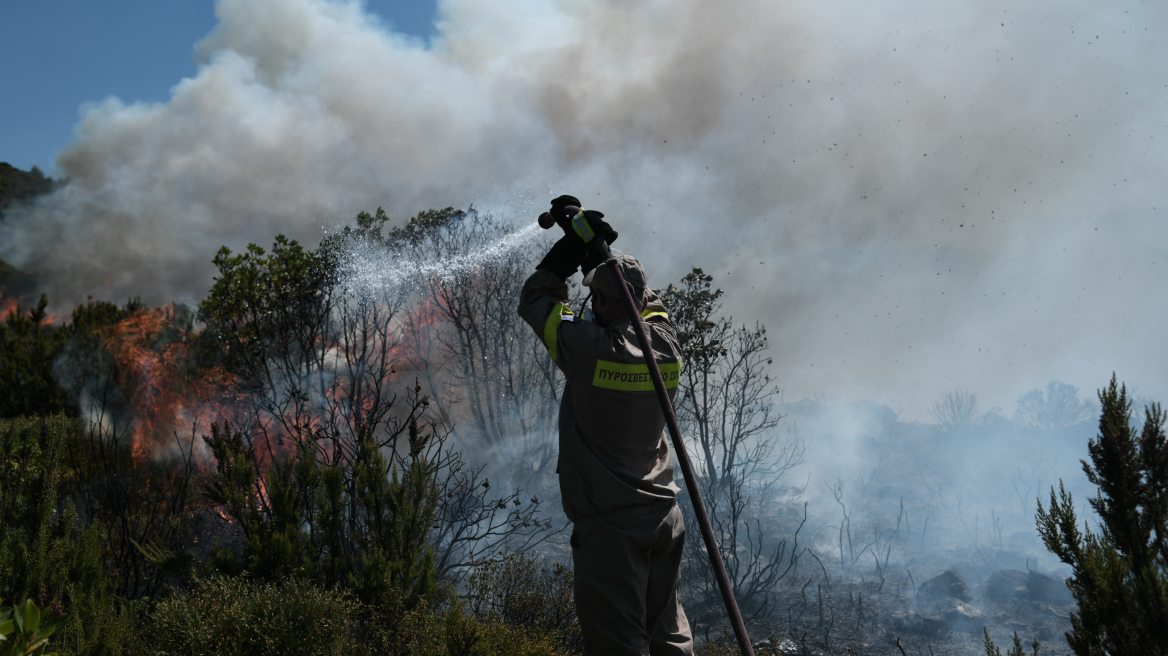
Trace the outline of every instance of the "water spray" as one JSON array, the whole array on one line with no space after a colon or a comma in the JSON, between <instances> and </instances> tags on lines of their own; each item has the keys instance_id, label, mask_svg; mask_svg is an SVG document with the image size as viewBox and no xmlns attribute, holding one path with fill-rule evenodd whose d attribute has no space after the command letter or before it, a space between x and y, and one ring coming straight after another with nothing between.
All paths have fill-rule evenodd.
<instances>
[{"instance_id":1,"label":"water spray","mask_svg":"<svg viewBox=\"0 0 1168 656\"><path fill-rule=\"evenodd\" d=\"M654 388L658 397L691 500L695 514L719 587L725 605L728 611L741 653L745 656L754 656L754 652L721 556L706 509L700 495L695 474L683 441L673 406L668 394L642 320L617 262L612 256L609 245L602 235L598 235L589 241L589 247L596 249L603 258L603 266L608 266L616 279L627 312L630 317L647 364ZM557 223L549 213L545 212L539 218L539 225L547 230ZM564 207L565 211L574 214L581 210L577 207Z\"/></svg>"},{"instance_id":2,"label":"water spray","mask_svg":"<svg viewBox=\"0 0 1168 656\"><path fill-rule=\"evenodd\" d=\"M360 297L380 294L385 288L393 289L412 281L435 278L449 281L466 272L475 270L490 262L500 260L537 237L540 231L535 226L530 225L505 234L495 241L475 249L457 253L438 259L413 255L407 250L395 250L376 243L355 242L350 245L340 266L341 276L350 290Z\"/></svg>"}]
</instances>

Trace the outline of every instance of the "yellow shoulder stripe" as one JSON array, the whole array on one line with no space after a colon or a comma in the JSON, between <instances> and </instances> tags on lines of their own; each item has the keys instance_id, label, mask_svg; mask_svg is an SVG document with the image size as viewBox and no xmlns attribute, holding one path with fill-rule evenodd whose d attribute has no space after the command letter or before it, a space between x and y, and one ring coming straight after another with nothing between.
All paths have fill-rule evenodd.
<instances>
[{"instance_id":1,"label":"yellow shoulder stripe","mask_svg":"<svg viewBox=\"0 0 1168 656\"><path fill-rule=\"evenodd\" d=\"M593 385L597 387L622 391L650 391L654 389L648 365L643 363L639 364L620 363L603 360L598 360L594 374ZM666 362L658 364L666 389L672 389L678 387L682 362Z\"/></svg>"},{"instance_id":2,"label":"yellow shoulder stripe","mask_svg":"<svg viewBox=\"0 0 1168 656\"><path fill-rule=\"evenodd\" d=\"M566 304L561 303L554 305L545 324L543 339L545 346L554 362L557 356L557 332L560 322L566 317L574 317L573 313Z\"/></svg>"}]
</instances>

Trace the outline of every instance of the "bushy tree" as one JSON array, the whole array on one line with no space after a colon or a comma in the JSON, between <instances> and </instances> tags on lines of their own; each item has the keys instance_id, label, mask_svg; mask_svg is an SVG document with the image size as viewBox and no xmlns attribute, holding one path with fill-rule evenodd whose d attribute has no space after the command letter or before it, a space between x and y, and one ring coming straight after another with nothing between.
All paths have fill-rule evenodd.
<instances>
[{"instance_id":1,"label":"bushy tree","mask_svg":"<svg viewBox=\"0 0 1168 656\"><path fill-rule=\"evenodd\" d=\"M95 378L109 375L113 370L112 360L103 347L104 341L103 329L143 309L140 302L132 300L120 308L117 304L92 299L74 308L69 324L57 325L48 311L49 300L43 294L36 306L26 311L18 306L0 324L0 418L47 416L60 413L77 416L83 388L87 388Z\"/></svg>"},{"instance_id":2,"label":"bushy tree","mask_svg":"<svg viewBox=\"0 0 1168 656\"><path fill-rule=\"evenodd\" d=\"M1088 501L1100 519L1099 533L1086 524L1080 527L1072 499L1061 483L1058 494L1052 489L1048 510L1039 502L1036 525L1046 547L1074 570L1067 583L1079 605L1078 612L1071 616L1072 631L1066 637L1075 654L1094 656L1109 654L1168 654L1168 525L1168 442L1164 429L1165 414L1158 403L1146 408L1141 432L1131 424L1131 406L1125 386L1118 385L1114 374L1108 387L1099 392L1101 407L1098 436L1088 444L1090 460L1081 462L1088 480L1098 488L1096 497Z\"/></svg>"},{"instance_id":3,"label":"bushy tree","mask_svg":"<svg viewBox=\"0 0 1168 656\"><path fill-rule=\"evenodd\" d=\"M69 332L48 324L47 297L42 295L36 307L26 311L18 306L0 324L0 418L68 413L77 414L74 405L53 377L53 362L69 336Z\"/></svg>"},{"instance_id":4,"label":"bushy tree","mask_svg":"<svg viewBox=\"0 0 1168 656\"><path fill-rule=\"evenodd\" d=\"M973 426L978 421L978 403L977 394L968 390L954 389L944 394L932 403L930 413L934 419L945 431L950 432Z\"/></svg>"},{"instance_id":5,"label":"bushy tree","mask_svg":"<svg viewBox=\"0 0 1168 656\"><path fill-rule=\"evenodd\" d=\"M1054 430L1066 428L1088 420L1093 415L1093 407L1088 401L1078 399L1078 389L1071 385L1057 381L1050 381L1044 389L1034 389L1021 396L1018 400L1015 421L1024 426L1047 430Z\"/></svg>"},{"instance_id":6,"label":"bushy tree","mask_svg":"<svg viewBox=\"0 0 1168 656\"><path fill-rule=\"evenodd\" d=\"M676 327L684 362L676 405L678 418L696 469L695 473L735 594L748 617L763 618L771 609L778 582L791 570L797 557L798 526L787 536L778 536L772 514L780 503L780 480L785 473L801 462L804 448L797 439L777 440L773 432L780 418L773 404L779 390L770 375L771 358L766 355L768 345L765 326L735 325L731 318L718 316L722 290L711 287L713 278L696 267L676 286L671 285L660 295ZM690 514L683 577L687 608L696 622L712 624L722 611L720 594L699 533Z\"/></svg>"},{"instance_id":7,"label":"bushy tree","mask_svg":"<svg viewBox=\"0 0 1168 656\"><path fill-rule=\"evenodd\" d=\"M406 434L412 417L432 426L436 435L425 443L427 472L438 491L432 537L439 573L451 577L511 537L536 538L548 529L534 518L539 499L490 489L489 481L446 441L450 432L440 397L421 393L421 386L403 386L403 375L418 374L407 335L411 308L434 303L425 280L443 261L416 259L438 255L405 247L450 222L453 212L425 213L385 235L385 214L358 216L358 228L340 232L311 252L280 236L270 252L253 245L238 256L223 248L215 261L220 274L199 312L209 334L226 354L225 365L242 381L244 412L238 415L235 428L257 473L293 454L314 454L321 466L338 468L342 488L354 500L359 454L371 447L386 457L389 469L407 470L409 464ZM257 497L266 516L274 511L262 494Z\"/></svg>"}]
</instances>

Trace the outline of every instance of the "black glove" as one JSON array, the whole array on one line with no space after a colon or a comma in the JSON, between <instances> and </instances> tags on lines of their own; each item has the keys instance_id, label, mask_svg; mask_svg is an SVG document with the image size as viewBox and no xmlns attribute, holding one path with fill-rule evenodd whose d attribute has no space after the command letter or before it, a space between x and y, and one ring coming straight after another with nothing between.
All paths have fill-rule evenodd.
<instances>
[{"instance_id":1,"label":"black glove","mask_svg":"<svg viewBox=\"0 0 1168 656\"><path fill-rule=\"evenodd\" d=\"M572 214L565 208L570 207L582 208L582 204L578 199L573 196L567 195L562 195L551 201L551 208L550 212L558 224L567 231L569 229L565 224L560 222L571 218Z\"/></svg>"},{"instance_id":2,"label":"black glove","mask_svg":"<svg viewBox=\"0 0 1168 656\"><path fill-rule=\"evenodd\" d=\"M583 213L585 221L587 225L587 230L577 230L574 224L576 220L574 216L569 225L568 234L577 237L586 242L591 240L584 237L590 229L592 236L600 236L604 237L607 243L611 245L617 239L617 234L607 222L603 221L603 213L593 210L584 210Z\"/></svg>"},{"instance_id":3,"label":"black glove","mask_svg":"<svg viewBox=\"0 0 1168 656\"><path fill-rule=\"evenodd\" d=\"M589 248L575 233L566 235L557 241L537 266L537 268L553 272L562 279L566 279L575 273L581 263L585 258Z\"/></svg>"},{"instance_id":4,"label":"black glove","mask_svg":"<svg viewBox=\"0 0 1168 656\"><path fill-rule=\"evenodd\" d=\"M581 208L581 202L573 196L567 195L562 195L553 200L549 212L556 224L562 228L566 235L575 235L580 236L580 232L573 227L572 222L576 215L576 210L571 208ZM595 235L603 235L610 245L617 239L617 233L605 222L601 221L605 214L595 210L583 210L587 222Z\"/></svg>"}]
</instances>

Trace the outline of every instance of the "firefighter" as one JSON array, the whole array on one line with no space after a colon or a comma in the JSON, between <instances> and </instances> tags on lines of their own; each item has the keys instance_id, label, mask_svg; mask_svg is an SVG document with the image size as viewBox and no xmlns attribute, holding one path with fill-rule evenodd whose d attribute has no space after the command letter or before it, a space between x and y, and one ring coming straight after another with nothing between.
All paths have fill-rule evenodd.
<instances>
[{"instance_id":1,"label":"firefighter","mask_svg":"<svg viewBox=\"0 0 1168 656\"><path fill-rule=\"evenodd\" d=\"M518 312L540 338L566 379L559 415L559 479L564 511L573 525L571 538L577 611L588 655L692 655L691 631L679 598L680 569L685 531L676 498L671 449L664 431L665 420L615 277L588 242L594 239L614 240L616 235L599 212L578 210L581 202L568 195L554 200L551 214L565 231L524 284ZM648 289L645 269L634 257L614 256L640 312L670 395L675 394L681 365L680 347L672 324L655 291ZM596 319L584 320L569 309L566 280L582 266Z\"/></svg>"}]
</instances>

